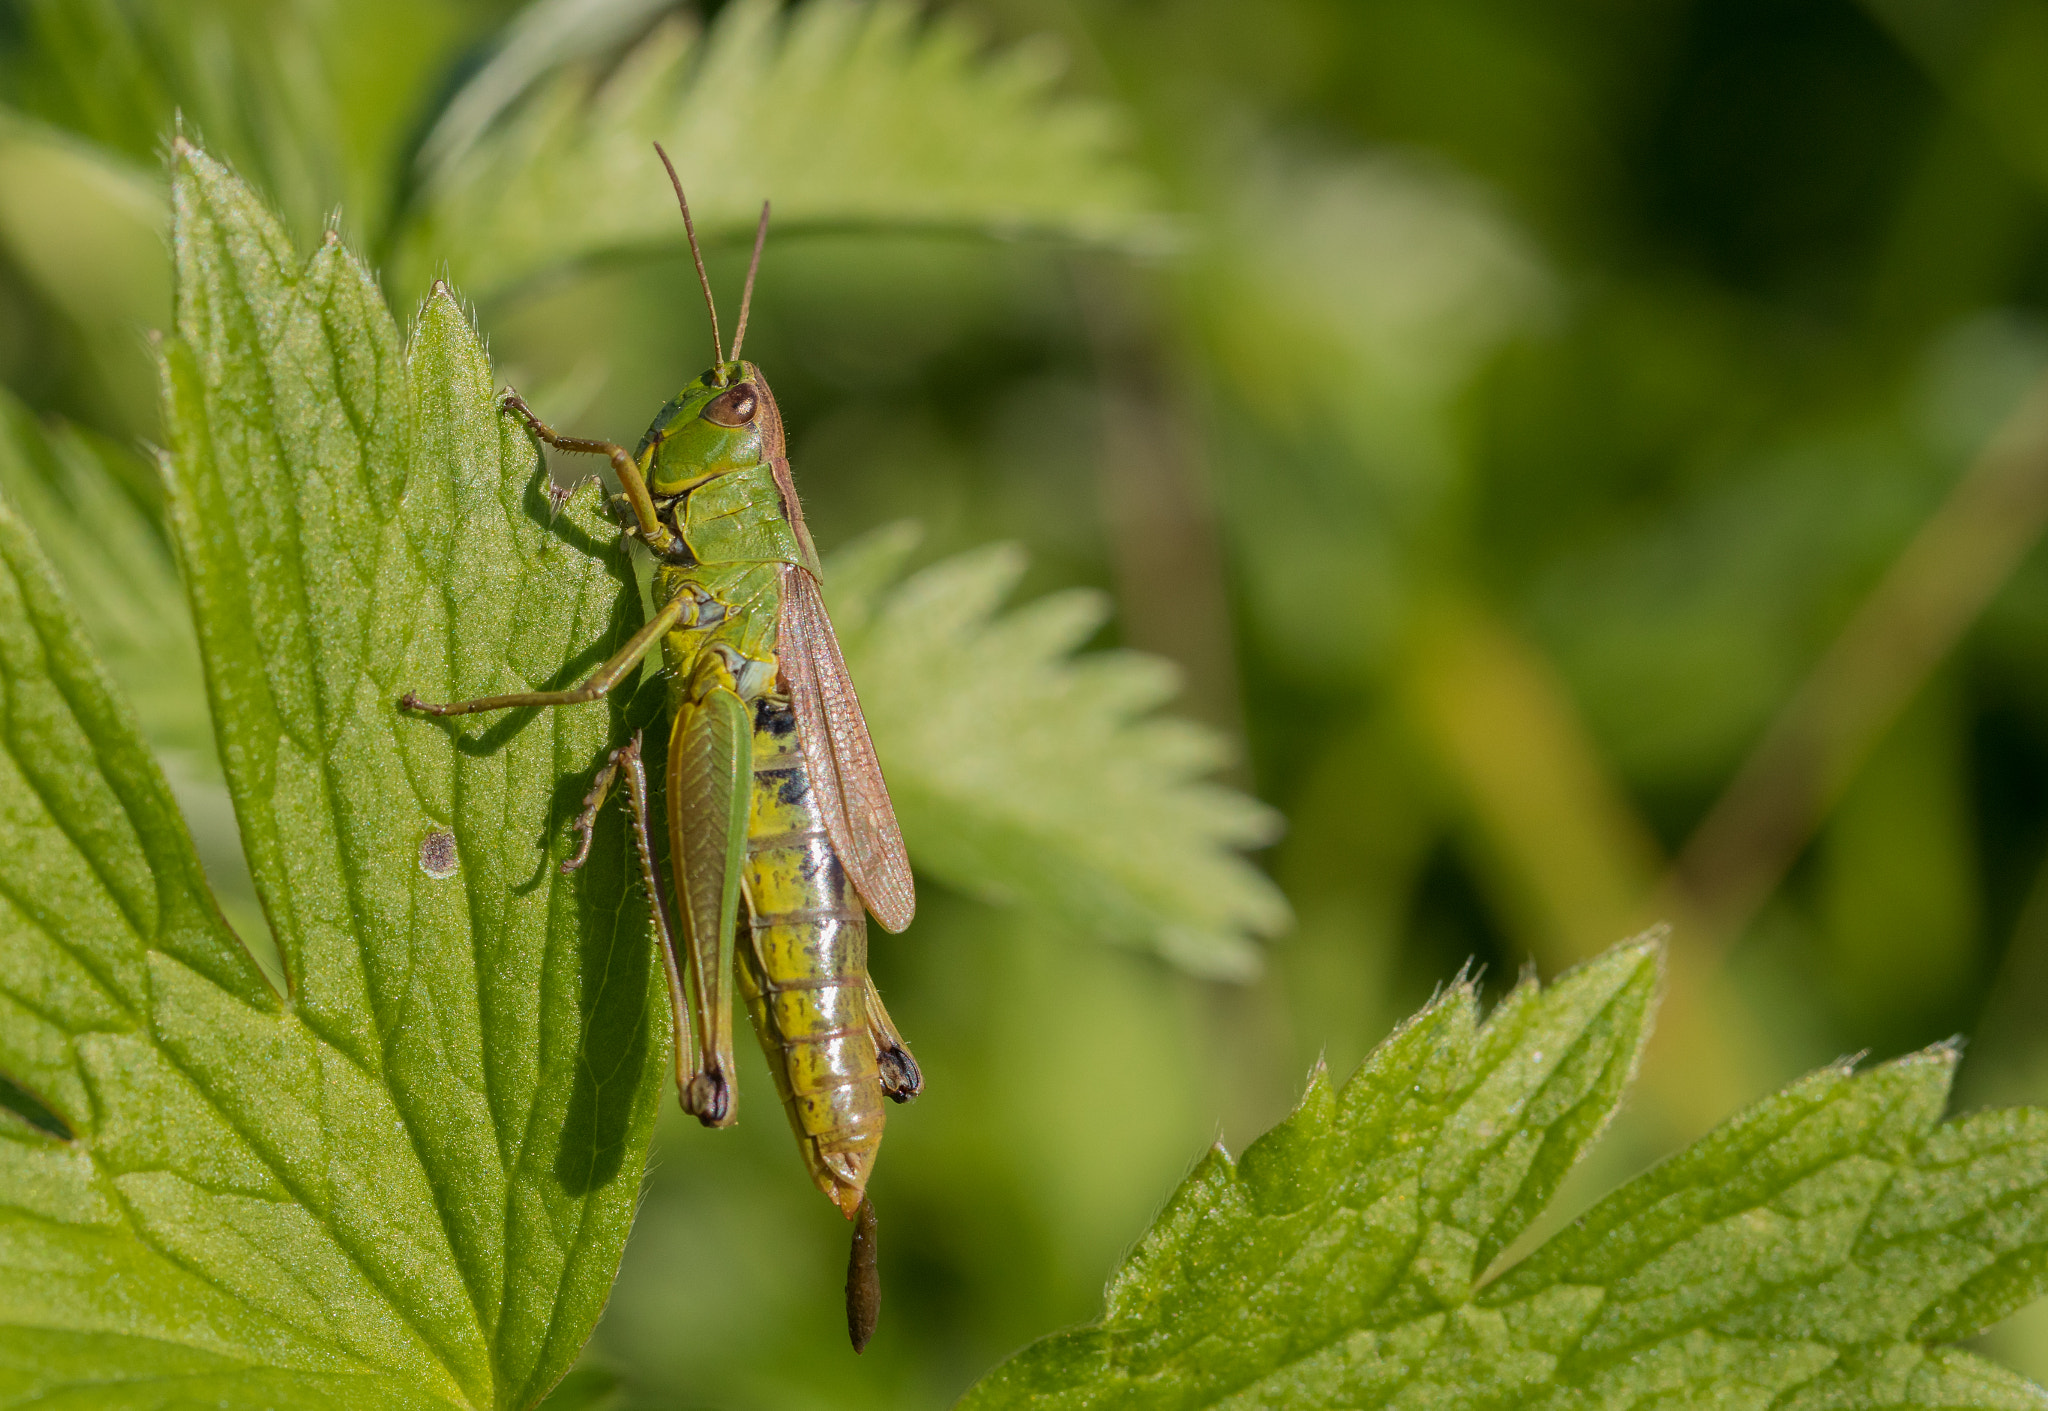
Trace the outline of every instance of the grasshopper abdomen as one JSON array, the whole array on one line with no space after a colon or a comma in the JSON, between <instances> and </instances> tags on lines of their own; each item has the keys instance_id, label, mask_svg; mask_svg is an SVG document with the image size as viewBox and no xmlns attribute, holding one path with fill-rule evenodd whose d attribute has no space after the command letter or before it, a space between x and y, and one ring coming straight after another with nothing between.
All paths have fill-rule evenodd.
<instances>
[{"instance_id":1,"label":"grasshopper abdomen","mask_svg":"<svg viewBox=\"0 0 2048 1411\"><path fill-rule=\"evenodd\" d=\"M867 934L864 908L835 852L812 790L788 701L767 697L756 704L753 789L743 881L742 937L737 947L739 984L776 1077L778 1088L812 1178L850 1217L856 1212L879 1147L885 1119L878 1047L867 1006Z\"/></svg>"}]
</instances>

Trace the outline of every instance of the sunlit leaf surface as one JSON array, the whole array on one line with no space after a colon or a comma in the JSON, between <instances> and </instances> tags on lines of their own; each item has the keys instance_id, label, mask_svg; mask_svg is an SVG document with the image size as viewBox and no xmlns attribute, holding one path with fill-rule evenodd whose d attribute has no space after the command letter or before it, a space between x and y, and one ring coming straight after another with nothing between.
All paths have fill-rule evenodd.
<instances>
[{"instance_id":1,"label":"sunlit leaf surface","mask_svg":"<svg viewBox=\"0 0 2048 1411\"><path fill-rule=\"evenodd\" d=\"M587 548L608 542L607 522L588 491L554 516L530 442L499 423L487 361L454 300L438 293L403 346L373 282L335 240L302 262L247 190L198 151L176 153L177 322L165 346L173 532L185 563L226 773L290 987L281 1000L221 924L160 774L91 660L49 569L10 514L7 685L6 991L0 1070L66 1130L8 1127L4 1391L78 1406L529 1405L569 1368L603 1305L631 1215L659 1091L646 918L623 883L617 835L576 882L550 865L565 848L556 783L601 759L612 720L603 710L513 720L470 740L397 716L396 694L539 684L599 651L616 630L620 587ZM423 867L422 843L452 830L457 867Z\"/></svg>"},{"instance_id":2,"label":"sunlit leaf surface","mask_svg":"<svg viewBox=\"0 0 2048 1411\"><path fill-rule=\"evenodd\" d=\"M2048 1405L2048 1393L1950 1344L2004 1317L2048 1285L2048 1111L1987 1112L1939 1125L1957 1055L1946 1045L1859 1073L1846 1063L1810 1075L1626 1186L1493 1282L1488 1267L1540 1211L1622 1097L1650 1016L1658 950L1640 943L1621 947L1542 988L1524 981L1482 1022L1473 984L1456 984L1386 1041L1340 1089L1318 1068L1299 1108L1234 1161L1219 1147L1185 1181L1111 1283L1100 1323L1045 1339L990 1375L965 1401L966 1408L1638 1407L1692 1405L2033 1408Z\"/></svg>"}]
</instances>

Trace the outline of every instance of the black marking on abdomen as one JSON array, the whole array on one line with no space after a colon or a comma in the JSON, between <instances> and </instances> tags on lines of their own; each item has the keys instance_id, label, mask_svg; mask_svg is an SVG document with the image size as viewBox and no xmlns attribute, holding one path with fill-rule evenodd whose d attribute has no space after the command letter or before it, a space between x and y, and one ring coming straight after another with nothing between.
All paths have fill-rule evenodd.
<instances>
[{"instance_id":1,"label":"black marking on abdomen","mask_svg":"<svg viewBox=\"0 0 2048 1411\"><path fill-rule=\"evenodd\" d=\"M810 790L807 773L801 762L781 766L756 767L753 776L758 788L765 782L773 785L777 790L776 799L781 806L797 806L808 797Z\"/></svg>"},{"instance_id":2,"label":"black marking on abdomen","mask_svg":"<svg viewBox=\"0 0 2048 1411\"><path fill-rule=\"evenodd\" d=\"M797 727L793 706L789 700L764 695L755 702L755 731L779 738L792 735Z\"/></svg>"}]
</instances>

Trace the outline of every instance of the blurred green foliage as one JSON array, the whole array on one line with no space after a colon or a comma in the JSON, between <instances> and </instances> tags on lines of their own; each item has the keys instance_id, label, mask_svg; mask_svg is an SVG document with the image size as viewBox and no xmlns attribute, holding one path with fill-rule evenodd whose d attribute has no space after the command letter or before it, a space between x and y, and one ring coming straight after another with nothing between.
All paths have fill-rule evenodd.
<instances>
[{"instance_id":1,"label":"blurred green foliage","mask_svg":"<svg viewBox=\"0 0 2048 1411\"><path fill-rule=\"evenodd\" d=\"M1269 863L1298 920L1252 983L1226 984L1082 939L1044 914L936 886L909 936L876 944L876 973L933 1081L893 1129L877 1181L889 1302L878 1341L854 1364L836 1343L838 1223L807 1188L774 1121L710 1137L668 1118L623 1278L593 1350L635 1407L940 1405L1027 1337L1095 1314L1105 1273L1209 1136L1240 1142L1286 1111L1318 1052L1340 1072L1470 954L1501 972L1588 956L1655 914L1677 921L1671 993L1638 1097L1586 1179L1637 1166L1773 1084L1846 1051L1904 1052L1959 1030L1977 1036L1958 1079L1965 1103L2040 1098L2048 1060L2048 564L2032 549L2044 495L2036 385L2048 360L2048 15L2035 0L1663 0L1526 7L1501 0L980 1L920 14L811 0L780 50L769 9L737 0L710 20L652 1L7 0L0 8L0 377L27 450L0 471L77 592L110 599L94 631L140 707L238 929L260 927L191 691L131 649L187 630L111 590L146 569L157 491L137 439L161 440L144 330L169 321L162 144L177 119L261 187L306 248L329 219L380 262L400 322L443 268L458 273L499 368L558 423L628 440L706 350L689 271L635 123L675 121L704 197L714 281L733 289L757 198L802 219L771 241L748 348L772 374L820 543L915 518L927 560L1006 538L1030 552L1021 597L1077 586L1111 594L1109 640L1172 658L1188 684L1175 708L1246 742L1238 777L1286 818ZM118 533L104 564L51 528L69 502ZM2048 1325L2020 1319L1999 1348L2018 1367L2048 1374Z\"/></svg>"}]
</instances>

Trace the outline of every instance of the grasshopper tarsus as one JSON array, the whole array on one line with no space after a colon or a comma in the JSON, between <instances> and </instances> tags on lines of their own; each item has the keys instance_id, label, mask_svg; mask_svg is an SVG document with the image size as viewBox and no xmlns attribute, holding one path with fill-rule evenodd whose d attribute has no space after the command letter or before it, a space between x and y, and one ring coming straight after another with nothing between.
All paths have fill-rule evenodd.
<instances>
[{"instance_id":1,"label":"grasshopper tarsus","mask_svg":"<svg viewBox=\"0 0 2048 1411\"><path fill-rule=\"evenodd\" d=\"M638 759L642 735L637 730L631 740L610 752L585 797L583 807L570 827L581 834L579 846L573 855L559 864L562 874L573 873L585 864L593 844L596 819L621 769Z\"/></svg>"},{"instance_id":2,"label":"grasshopper tarsus","mask_svg":"<svg viewBox=\"0 0 2048 1411\"><path fill-rule=\"evenodd\" d=\"M564 485L550 477L545 491L550 507L550 519L551 523L558 517L574 493L576 487L572 485Z\"/></svg>"},{"instance_id":3,"label":"grasshopper tarsus","mask_svg":"<svg viewBox=\"0 0 2048 1411\"><path fill-rule=\"evenodd\" d=\"M871 975L864 978L866 1011L870 1030L876 1046L880 1086L885 1095L898 1104L907 1103L919 1095L923 1085L921 1070L889 1016Z\"/></svg>"},{"instance_id":4,"label":"grasshopper tarsus","mask_svg":"<svg viewBox=\"0 0 2048 1411\"><path fill-rule=\"evenodd\" d=\"M922 1089L921 1071L907 1048L896 1045L878 1046L879 1081L883 1091L891 1100L899 1104L907 1103L917 1097Z\"/></svg>"},{"instance_id":5,"label":"grasshopper tarsus","mask_svg":"<svg viewBox=\"0 0 2048 1411\"><path fill-rule=\"evenodd\" d=\"M707 1069L694 1075L689 1081L683 1104L685 1110L699 1119L701 1124L710 1127L728 1125L731 1117L731 1087L724 1074L716 1069Z\"/></svg>"},{"instance_id":6,"label":"grasshopper tarsus","mask_svg":"<svg viewBox=\"0 0 2048 1411\"><path fill-rule=\"evenodd\" d=\"M560 450L581 454L603 455L617 463L622 461L629 466L634 464L624 448L606 440L562 435L540 419L514 389L506 388L500 395L500 405L516 413L526 424L530 432L543 442Z\"/></svg>"}]
</instances>

